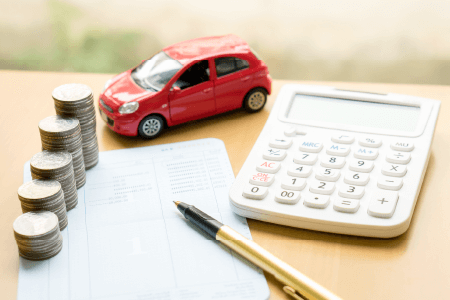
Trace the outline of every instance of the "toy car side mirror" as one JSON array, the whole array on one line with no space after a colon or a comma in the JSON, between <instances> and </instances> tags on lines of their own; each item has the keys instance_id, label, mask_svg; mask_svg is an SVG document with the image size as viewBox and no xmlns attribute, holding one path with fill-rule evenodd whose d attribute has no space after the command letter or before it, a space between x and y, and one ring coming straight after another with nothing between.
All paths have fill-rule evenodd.
<instances>
[{"instance_id":1,"label":"toy car side mirror","mask_svg":"<svg viewBox=\"0 0 450 300\"><path fill-rule=\"evenodd\" d=\"M171 92L173 93L177 93L181 91L180 87L176 86L175 86L171 88Z\"/></svg>"}]
</instances>

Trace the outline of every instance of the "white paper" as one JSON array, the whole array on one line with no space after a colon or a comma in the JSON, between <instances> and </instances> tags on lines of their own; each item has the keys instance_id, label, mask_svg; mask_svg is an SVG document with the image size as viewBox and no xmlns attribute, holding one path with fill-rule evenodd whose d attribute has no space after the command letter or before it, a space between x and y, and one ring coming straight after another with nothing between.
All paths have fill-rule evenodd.
<instances>
[{"instance_id":1,"label":"white paper","mask_svg":"<svg viewBox=\"0 0 450 300\"><path fill-rule=\"evenodd\" d=\"M156 146L101 152L99 164L87 172L87 184L78 190L78 206L68 213L69 225L62 233L64 240L63 249L58 255L46 261L34 262L20 258L18 300L46 299L51 300L112 299L151 300L196 299L267 299L269 295L267 283L260 269L239 258L224 246L208 237L183 217L177 210L173 201L182 201L193 205L251 239L246 219L232 213L228 200L228 192L234 177L223 141L215 139L203 139L186 142ZM24 167L24 181L32 180L28 162Z\"/></svg>"}]
</instances>

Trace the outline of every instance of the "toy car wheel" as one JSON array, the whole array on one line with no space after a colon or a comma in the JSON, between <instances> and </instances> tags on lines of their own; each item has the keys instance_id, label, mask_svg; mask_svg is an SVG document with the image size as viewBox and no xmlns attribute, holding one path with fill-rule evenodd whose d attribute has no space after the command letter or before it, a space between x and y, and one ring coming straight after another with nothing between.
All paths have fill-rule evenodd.
<instances>
[{"instance_id":1,"label":"toy car wheel","mask_svg":"<svg viewBox=\"0 0 450 300\"><path fill-rule=\"evenodd\" d=\"M138 128L139 134L141 137L150 139L158 136L162 133L164 126L164 121L161 117L154 115L150 116L148 116L141 121Z\"/></svg>"},{"instance_id":2,"label":"toy car wheel","mask_svg":"<svg viewBox=\"0 0 450 300\"><path fill-rule=\"evenodd\" d=\"M246 96L244 100L244 107L246 111L251 113L256 112L262 110L266 103L267 97L267 92L262 88L256 88L252 90L246 95Z\"/></svg>"}]
</instances>

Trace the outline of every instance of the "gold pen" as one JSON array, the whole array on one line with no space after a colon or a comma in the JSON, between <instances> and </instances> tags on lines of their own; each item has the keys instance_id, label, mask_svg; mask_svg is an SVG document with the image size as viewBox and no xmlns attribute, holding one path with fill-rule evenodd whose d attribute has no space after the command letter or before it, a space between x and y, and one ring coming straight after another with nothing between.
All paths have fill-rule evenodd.
<instances>
[{"instance_id":1,"label":"gold pen","mask_svg":"<svg viewBox=\"0 0 450 300\"><path fill-rule=\"evenodd\" d=\"M183 216L200 228L213 238L219 241L267 272L271 274L284 285L283 290L292 297L298 300L329 299L336 300L341 299L308 277L265 250L254 242L246 238L231 228L223 224L191 205L178 201L173 201Z\"/></svg>"}]
</instances>

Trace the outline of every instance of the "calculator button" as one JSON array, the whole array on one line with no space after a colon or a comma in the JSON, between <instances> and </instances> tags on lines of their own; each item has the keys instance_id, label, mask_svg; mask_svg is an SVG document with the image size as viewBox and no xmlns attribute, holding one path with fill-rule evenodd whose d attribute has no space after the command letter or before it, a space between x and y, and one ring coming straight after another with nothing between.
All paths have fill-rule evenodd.
<instances>
[{"instance_id":1,"label":"calculator button","mask_svg":"<svg viewBox=\"0 0 450 300\"><path fill-rule=\"evenodd\" d=\"M328 206L330 197L327 195L322 195L308 194L304 199L303 204L306 206L313 208L317 208L322 209L327 207Z\"/></svg>"},{"instance_id":2,"label":"calculator button","mask_svg":"<svg viewBox=\"0 0 450 300\"><path fill-rule=\"evenodd\" d=\"M287 155L286 150L271 148L267 148L263 153L263 158L268 160L277 161L282 161L286 156Z\"/></svg>"},{"instance_id":3,"label":"calculator button","mask_svg":"<svg viewBox=\"0 0 450 300\"><path fill-rule=\"evenodd\" d=\"M390 144L391 149L399 151L411 152L414 148L414 144L409 142L408 142L396 141L398 142L394 142Z\"/></svg>"},{"instance_id":4,"label":"calculator button","mask_svg":"<svg viewBox=\"0 0 450 300\"><path fill-rule=\"evenodd\" d=\"M323 157L320 163L320 164L322 167L335 168L339 169L343 167L345 164L345 158L343 157L331 156L327 155Z\"/></svg>"},{"instance_id":5,"label":"calculator button","mask_svg":"<svg viewBox=\"0 0 450 300\"><path fill-rule=\"evenodd\" d=\"M340 176L340 171L335 169L321 167L317 169L315 174L315 178L319 180L328 181L334 182L338 180Z\"/></svg>"},{"instance_id":6,"label":"calculator button","mask_svg":"<svg viewBox=\"0 0 450 300\"><path fill-rule=\"evenodd\" d=\"M368 173L348 172L345 174L344 181L346 183L352 185L364 186L369 182L370 178L369 174Z\"/></svg>"},{"instance_id":7,"label":"calculator button","mask_svg":"<svg viewBox=\"0 0 450 300\"><path fill-rule=\"evenodd\" d=\"M312 153L316 153L320 152L323 146L324 145L320 142L314 141L308 141L306 140L302 142L301 141L299 149L302 151Z\"/></svg>"},{"instance_id":8,"label":"calculator button","mask_svg":"<svg viewBox=\"0 0 450 300\"><path fill-rule=\"evenodd\" d=\"M291 147L292 143L292 139L290 138L283 138L279 137L281 138L274 138L269 141L269 146L274 148L283 149L287 149Z\"/></svg>"},{"instance_id":9,"label":"calculator button","mask_svg":"<svg viewBox=\"0 0 450 300\"><path fill-rule=\"evenodd\" d=\"M289 167L287 172L290 176L306 178L307 177L312 173L312 167L308 166L298 165L294 164Z\"/></svg>"},{"instance_id":10,"label":"calculator button","mask_svg":"<svg viewBox=\"0 0 450 300\"><path fill-rule=\"evenodd\" d=\"M294 127L290 127L284 130L284 135L287 136L292 137L296 135L296 128Z\"/></svg>"},{"instance_id":11,"label":"calculator button","mask_svg":"<svg viewBox=\"0 0 450 300\"><path fill-rule=\"evenodd\" d=\"M300 178L296 177L287 176L281 180L281 186L283 189L290 190L300 191L304 189L306 185L306 181L304 178Z\"/></svg>"},{"instance_id":12,"label":"calculator button","mask_svg":"<svg viewBox=\"0 0 450 300\"><path fill-rule=\"evenodd\" d=\"M319 194L328 195L332 194L335 189L335 183L322 181L315 180L311 183L310 188L310 192Z\"/></svg>"},{"instance_id":13,"label":"calculator button","mask_svg":"<svg viewBox=\"0 0 450 300\"><path fill-rule=\"evenodd\" d=\"M347 199L338 198L334 201L333 206L334 210L341 212L348 213L354 213L358 211L360 205L360 201L359 200Z\"/></svg>"},{"instance_id":14,"label":"calculator button","mask_svg":"<svg viewBox=\"0 0 450 300\"><path fill-rule=\"evenodd\" d=\"M362 146L374 148L377 148L381 146L382 144L382 140L378 138L366 137L359 140L359 144Z\"/></svg>"},{"instance_id":15,"label":"calculator button","mask_svg":"<svg viewBox=\"0 0 450 300\"><path fill-rule=\"evenodd\" d=\"M393 164L384 164L381 170L382 174L387 176L402 177L406 174L407 170L407 169L405 165Z\"/></svg>"},{"instance_id":16,"label":"calculator button","mask_svg":"<svg viewBox=\"0 0 450 300\"><path fill-rule=\"evenodd\" d=\"M395 191L400 190L403 184L403 182L402 178L389 177L385 176L380 176L378 179L377 186L382 189L390 190L394 190Z\"/></svg>"},{"instance_id":17,"label":"calculator button","mask_svg":"<svg viewBox=\"0 0 450 300\"><path fill-rule=\"evenodd\" d=\"M354 185L350 185L345 184L341 185L338 193L340 197L355 199L361 199L363 196L365 192L365 191L364 187Z\"/></svg>"},{"instance_id":18,"label":"calculator button","mask_svg":"<svg viewBox=\"0 0 450 300\"><path fill-rule=\"evenodd\" d=\"M317 154L308 153L300 152L296 152L294 156L293 161L298 164L307 165L313 165L317 162L318 156Z\"/></svg>"},{"instance_id":19,"label":"calculator button","mask_svg":"<svg viewBox=\"0 0 450 300\"><path fill-rule=\"evenodd\" d=\"M395 210L398 199L398 192L383 191L379 191L375 196L373 196L369 204L368 214L374 217L383 218L391 218Z\"/></svg>"},{"instance_id":20,"label":"calculator button","mask_svg":"<svg viewBox=\"0 0 450 300\"><path fill-rule=\"evenodd\" d=\"M329 146L328 146L326 150L326 153L330 155L343 156L347 156L350 152L350 146L346 145L333 144Z\"/></svg>"},{"instance_id":21,"label":"calculator button","mask_svg":"<svg viewBox=\"0 0 450 300\"><path fill-rule=\"evenodd\" d=\"M263 160L262 160L257 164L256 169L256 170L260 172L264 172L273 174L278 172L279 171L281 167L281 163L279 162Z\"/></svg>"},{"instance_id":22,"label":"calculator button","mask_svg":"<svg viewBox=\"0 0 450 300\"><path fill-rule=\"evenodd\" d=\"M353 159L350 163L349 165L349 169L356 172L360 172L369 173L373 170L374 166L374 161L364 160Z\"/></svg>"},{"instance_id":23,"label":"calculator button","mask_svg":"<svg viewBox=\"0 0 450 300\"><path fill-rule=\"evenodd\" d=\"M361 159L374 160L377 158L378 154L378 149L368 148L358 147L354 153L354 155L355 157Z\"/></svg>"},{"instance_id":24,"label":"calculator button","mask_svg":"<svg viewBox=\"0 0 450 300\"><path fill-rule=\"evenodd\" d=\"M354 136L345 134L336 134L331 137L331 140L336 143L343 144L352 144L354 141Z\"/></svg>"},{"instance_id":25,"label":"calculator button","mask_svg":"<svg viewBox=\"0 0 450 300\"><path fill-rule=\"evenodd\" d=\"M255 173L251 174L249 182L252 184L260 186L270 186L273 182L275 178L275 175L273 174L258 172L259 173Z\"/></svg>"},{"instance_id":26,"label":"calculator button","mask_svg":"<svg viewBox=\"0 0 450 300\"><path fill-rule=\"evenodd\" d=\"M295 204L299 201L300 197L301 196L299 191L295 191L280 189L278 189L275 194L275 201L285 204Z\"/></svg>"},{"instance_id":27,"label":"calculator button","mask_svg":"<svg viewBox=\"0 0 450 300\"><path fill-rule=\"evenodd\" d=\"M265 198L268 193L268 188L266 187L256 186L252 185L248 185L244 188L242 196L243 195L246 198L258 200L261 200Z\"/></svg>"},{"instance_id":28,"label":"calculator button","mask_svg":"<svg viewBox=\"0 0 450 300\"><path fill-rule=\"evenodd\" d=\"M407 164L410 162L411 158L411 154L406 152L389 152L386 157L386 161L390 162L391 163L403 164Z\"/></svg>"}]
</instances>

